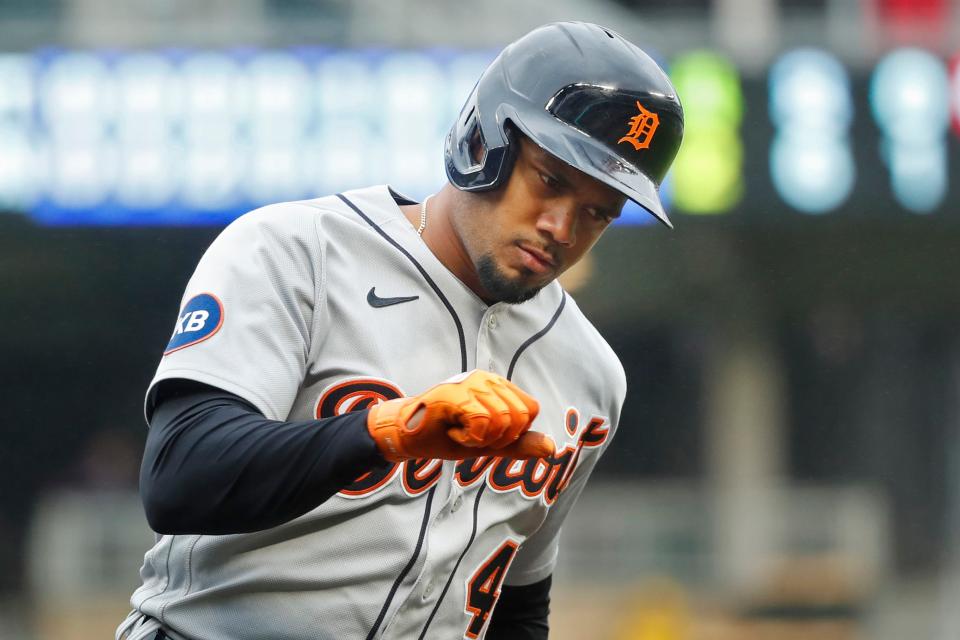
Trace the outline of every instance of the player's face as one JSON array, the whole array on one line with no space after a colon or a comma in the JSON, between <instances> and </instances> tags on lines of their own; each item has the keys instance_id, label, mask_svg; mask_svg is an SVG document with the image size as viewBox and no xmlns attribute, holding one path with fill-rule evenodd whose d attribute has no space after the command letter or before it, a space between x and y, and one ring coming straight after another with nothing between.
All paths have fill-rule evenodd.
<instances>
[{"instance_id":1,"label":"player's face","mask_svg":"<svg viewBox=\"0 0 960 640\"><path fill-rule=\"evenodd\" d=\"M613 219L619 216L626 198L615 190L559 160L525 137L520 136L520 150L510 177L505 187L482 199L482 211L459 217L461 224L472 228L462 230L461 237L477 270L481 285L491 299L514 303L526 300L582 258L597 240Z\"/></svg>"}]
</instances>

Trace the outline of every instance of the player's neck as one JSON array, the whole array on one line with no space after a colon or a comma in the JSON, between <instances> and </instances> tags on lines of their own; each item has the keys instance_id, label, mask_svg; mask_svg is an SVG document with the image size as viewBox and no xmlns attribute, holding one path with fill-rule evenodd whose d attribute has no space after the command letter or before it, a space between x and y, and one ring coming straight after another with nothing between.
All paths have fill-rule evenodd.
<instances>
[{"instance_id":1,"label":"player's neck","mask_svg":"<svg viewBox=\"0 0 960 640\"><path fill-rule=\"evenodd\" d=\"M454 204L450 191L455 188L448 184L431 198L428 204L426 224L421 236L424 243L444 266L479 297L489 304L493 303L480 283L476 268L452 223L451 214ZM414 228L418 228L420 223L420 204L400 207L405 216Z\"/></svg>"}]
</instances>

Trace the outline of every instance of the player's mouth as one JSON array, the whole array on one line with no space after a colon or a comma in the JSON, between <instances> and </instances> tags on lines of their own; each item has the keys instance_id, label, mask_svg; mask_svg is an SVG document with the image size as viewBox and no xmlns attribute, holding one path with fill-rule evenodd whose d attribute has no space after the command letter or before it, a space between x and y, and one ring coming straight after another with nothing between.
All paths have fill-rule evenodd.
<instances>
[{"instance_id":1,"label":"player's mouth","mask_svg":"<svg viewBox=\"0 0 960 640\"><path fill-rule=\"evenodd\" d=\"M556 270L557 265L556 261L549 253L529 245L521 244L518 247L522 263L528 269L534 273L542 275L549 273Z\"/></svg>"}]
</instances>

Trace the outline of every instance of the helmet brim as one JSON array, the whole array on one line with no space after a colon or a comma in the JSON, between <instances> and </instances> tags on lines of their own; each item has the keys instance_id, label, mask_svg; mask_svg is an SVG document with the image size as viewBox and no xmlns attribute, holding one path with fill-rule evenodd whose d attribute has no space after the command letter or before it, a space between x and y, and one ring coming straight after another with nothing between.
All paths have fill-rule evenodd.
<instances>
[{"instance_id":1,"label":"helmet brim","mask_svg":"<svg viewBox=\"0 0 960 640\"><path fill-rule=\"evenodd\" d=\"M657 185L643 173L625 161L608 147L594 138L562 121L547 112L531 116L525 115L526 122L511 108L510 113L504 115L522 132L542 148L574 168L598 180L621 193L644 209L669 228L673 226L660 200Z\"/></svg>"}]
</instances>

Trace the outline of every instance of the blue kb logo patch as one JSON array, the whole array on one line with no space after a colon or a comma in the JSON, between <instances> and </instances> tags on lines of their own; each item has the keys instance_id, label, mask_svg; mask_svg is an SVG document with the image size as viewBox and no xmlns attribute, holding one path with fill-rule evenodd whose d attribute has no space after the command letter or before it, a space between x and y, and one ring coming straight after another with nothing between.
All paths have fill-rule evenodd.
<instances>
[{"instance_id":1,"label":"blue kb logo patch","mask_svg":"<svg viewBox=\"0 0 960 640\"><path fill-rule=\"evenodd\" d=\"M201 342L213 336L222 327L224 316L222 303L215 295L204 293L193 297L186 304L181 311L173 334L164 352L165 355Z\"/></svg>"}]
</instances>

